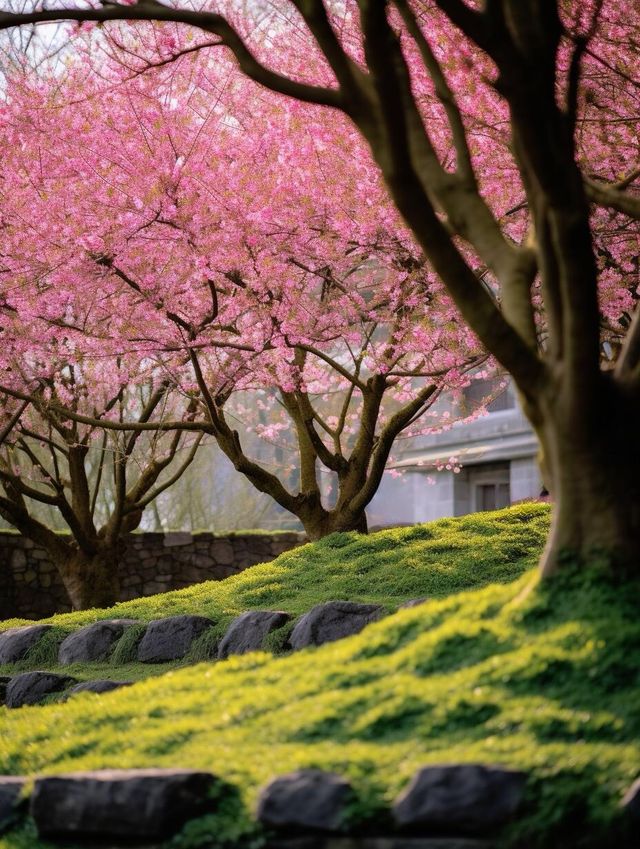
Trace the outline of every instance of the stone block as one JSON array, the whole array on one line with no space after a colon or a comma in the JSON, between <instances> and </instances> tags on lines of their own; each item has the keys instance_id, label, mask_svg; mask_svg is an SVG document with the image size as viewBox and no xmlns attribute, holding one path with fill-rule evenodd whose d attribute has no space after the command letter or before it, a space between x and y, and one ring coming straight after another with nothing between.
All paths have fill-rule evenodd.
<instances>
[{"instance_id":1,"label":"stone block","mask_svg":"<svg viewBox=\"0 0 640 849\"><path fill-rule=\"evenodd\" d=\"M63 690L72 684L77 683L75 678L44 671L34 671L20 674L11 678L6 690L5 703L8 708L17 708L27 705L33 705L42 701L46 696Z\"/></svg>"},{"instance_id":2,"label":"stone block","mask_svg":"<svg viewBox=\"0 0 640 849\"><path fill-rule=\"evenodd\" d=\"M18 548L15 548L11 556L10 563L12 569L17 570L24 569L27 565L27 557L24 551Z\"/></svg>"},{"instance_id":3,"label":"stone block","mask_svg":"<svg viewBox=\"0 0 640 849\"><path fill-rule=\"evenodd\" d=\"M180 546L187 546L191 544L193 538L190 532L171 532L165 534L164 537L163 544L165 548Z\"/></svg>"},{"instance_id":4,"label":"stone block","mask_svg":"<svg viewBox=\"0 0 640 849\"><path fill-rule=\"evenodd\" d=\"M12 628L0 633L0 664L5 664L16 663L23 660L27 653L44 635L52 626L50 625L31 625Z\"/></svg>"},{"instance_id":5,"label":"stone block","mask_svg":"<svg viewBox=\"0 0 640 849\"><path fill-rule=\"evenodd\" d=\"M160 582L156 580L146 581L143 585L143 594L146 596L162 593L166 592L168 588L167 584Z\"/></svg>"},{"instance_id":6,"label":"stone block","mask_svg":"<svg viewBox=\"0 0 640 849\"><path fill-rule=\"evenodd\" d=\"M502 826L514 816L522 800L527 779L526 773L482 764L431 765L418 771L408 786L395 802L393 808L394 818L399 826L411 829L425 829L453 833L478 835Z\"/></svg>"},{"instance_id":7,"label":"stone block","mask_svg":"<svg viewBox=\"0 0 640 849\"><path fill-rule=\"evenodd\" d=\"M379 605L361 604L345 601L331 601L317 605L299 619L294 628L290 640L291 647L296 650L313 645L319 645L359 633L366 625L379 619L385 612Z\"/></svg>"},{"instance_id":8,"label":"stone block","mask_svg":"<svg viewBox=\"0 0 640 849\"><path fill-rule=\"evenodd\" d=\"M87 839L135 841L167 839L190 819L215 809L209 797L218 779L210 773L176 769L144 769L101 771L42 777L36 780L31 800L31 811L40 837L66 840Z\"/></svg>"},{"instance_id":9,"label":"stone block","mask_svg":"<svg viewBox=\"0 0 640 849\"><path fill-rule=\"evenodd\" d=\"M121 619L119 620L104 620L93 623L82 628L66 637L59 647L58 660L61 665L66 665L78 662L104 661L109 656L115 645L127 628L138 623L132 619Z\"/></svg>"},{"instance_id":10,"label":"stone block","mask_svg":"<svg viewBox=\"0 0 640 849\"><path fill-rule=\"evenodd\" d=\"M306 769L278 777L265 787L259 795L256 815L260 822L267 827L286 830L312 830L334 832L342 830L347 824L348 810L354 799L354 793L348 781L338 775L314 769Z\"/></svg>"},{"instance_id":11,"label":"stone block","mask_svg":"<svg viewBox=\"0 0 640 849\"><path fill-rule=\"evenodd\" d=\"M289 614L281 611L265 611L253 610L242 614L233 620L221 641L218 650L218 657L222 659L235 654L242 654L261 649L266 636L272 631L282 626L291 618Z\"/></svg>"},{"instance_id":12,"label":"stone block","mask_svg":"<svg viewBox=\"0 0 640 849\"><path fill-rule=\"evenodd\" d=\"M135 586L142 584L142 579L137 575L131 575L124 577L121 581L121 588L127 588Z\"/></svg>"},{"instance_id":13,"label":"stone block","mask_svg":"<svg viewBox=\"0 0 640 849\"><path fill-rule=\"evenodd\" d=\"M218 564L223 565L230 565L234 563L235 557L234 549L230 542L223 540L216 540L213 544L211 550L211 555Z\"/></svg>"},{"instance_id":14,"label":"stone block","mask_svg":"<svg viewBox=\"0 0 640 849\"><path fill-rule=\"evenodd\" d=\"M193 641L208 628L215 624L209 619L201 616L179 615L150 622L138 647L138 660L147 663L165 662L183 658L189 650Z\"/></svg>"},{"instance_id":15,"label":"stone block","mask_svg":"<svg viewBox=\"0 0 640 849\"><path fill-rule=\"evenodd\" d=\"M198 569L205 570L212 568L215 564L214 558L207 554L197 554L192 557L190 561L192 565Z\"/></svg>"}]
</instances>

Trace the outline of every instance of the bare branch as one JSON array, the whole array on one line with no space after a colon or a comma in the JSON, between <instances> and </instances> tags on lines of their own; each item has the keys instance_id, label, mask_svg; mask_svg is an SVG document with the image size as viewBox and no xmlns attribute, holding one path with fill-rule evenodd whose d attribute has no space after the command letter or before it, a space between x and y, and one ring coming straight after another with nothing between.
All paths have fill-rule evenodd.
<instances>
[{"instance_id":1,"label":"bare branch","mask_svg":"<svg viewBox=\"0 0 640 849\"><path fill-rule=\"evenodd\" d=\"M586 177L584 181L587 196L589 200L597 205L613 209L636 220L640 220L640 196L631 194L618 187L627 185L631 182L621 181L621 183L604 183L594 179ZM634 180L639 175L640 169L635 172Z\"/></svg>"},{"instance_id":2,"label":"bare branch","mask_svg":"<svg viewBox=\"0 0 640 849\"><path fill-rule=\"evenodd\" d=\"M24 412L31 403L31 399L25 399L18 409L10 418L7 424L2 429L0 432L0 445L4 444L5 441L19 421Z\"/></svg>"},{"instance_id":3,"label":"bare branch","mask_svg":"<svg viewBox=\"0 0 640 849\"><path fill-rule=\"evenodd\" d=\"M209 432L209 426L205 422L177 421L143 422L139 421L123 422L83 415L56 404L48 404L47 408L62 418L81 424L85 424L97 428L124 432L129 431L162 431L179 430L197 432ZM0 392L21 400L35 401L36 397L4 386L0 386Z\"/></svg>"},{"instance_id":4,"label":"bare branch","mask_svg":"<svg viewBox=\"0 0 640 849\"><path fill-rule=\"evenodd\" d=\"M452 139L456 151L459 174L472 185L476 187L476 181L474 173L463 120L454 95L448 83L440 65L413 12L409 6L407 0L394 0L408 31L416 43L425 66L429 73L434 84L436 93L446 112L452 134Z\"/></svg>"},{"instance_id":5,"label":"bare branch","mask_svg":"<svg viewBox=\"0 0 640 849\"><path fill-rule=\"evenodd\" d=\"M200 433L196 438L185 461L180 466L175 473L144 498L135 502L135 507L142 510L158 497L160 494L172 486L182 475L191 464L194 459L201 441L205 434Z\"/></svg>"},{"instance_id":6,"label":"bare branch","mask_svg":"<svg viewBox=\"0 0 640 849\"><path fill-rule=\"evenodd\" d=\"M256 82L271 90L306 102L330 106L341 109L343 105L341 91L298 82L269 69L256 58L230 23L221 15L208 12L168 7L154 0L140 0L133 5L125 5L106 3L98 8L71 8L51 9L22 13L0 12L0 30L31 24L61 21L102 22L121 20L134 20L183 23L219 37L221 43L231 51L243 73Z\"/></svg>"}]
</instances>

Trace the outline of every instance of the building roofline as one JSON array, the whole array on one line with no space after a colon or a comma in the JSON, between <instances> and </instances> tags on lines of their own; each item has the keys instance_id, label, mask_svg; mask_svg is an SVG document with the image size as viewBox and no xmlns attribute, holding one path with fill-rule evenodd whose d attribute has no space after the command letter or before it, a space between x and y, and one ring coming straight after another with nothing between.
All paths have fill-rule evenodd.
<instances>
[{"instance_id":1,"label":"building roofline","mask_svg":"<svg viewBox=\"0 0 640 849\"><path fill-rule=\"evenodd\" d=\"M401 470L434 471L436 467L447 464L453 456L461 465L466 466L495 462L537 457L539 447L535 435L531 432L509 437L502 436L494 439L483 439L471 444L451 444L438 446L428 451L421 451L412 456L389 464L389 468Z\"/></svg>"}]
</instances>

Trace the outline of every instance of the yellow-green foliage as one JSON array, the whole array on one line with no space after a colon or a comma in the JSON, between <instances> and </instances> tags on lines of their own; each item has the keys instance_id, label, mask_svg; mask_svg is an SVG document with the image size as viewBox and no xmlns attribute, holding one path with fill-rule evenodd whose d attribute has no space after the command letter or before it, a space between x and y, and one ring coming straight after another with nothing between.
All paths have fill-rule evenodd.
<instances>
[{"instance_id":1,"label":"yellow-green foliage","mask_svg":"<svg viewBox=\"0 0 640 849\"><path fill-rule=\"evenodd\" d=\"M612 585L601 574L567 569L561 577L540 587L532 570L515 581L459 592L391 615L350 639L278 658L261 653L179 669L103 696L83 695L64 704L0 711L0 773L31 774L108 767L174 766L208 768L240 790L240 805L229 803L221 814L192 824L171 844L177 849L200 846L258 845L250 814L259 787L275 775L300 767L319 767L350 776L358 795L357 819L383 819L386 807L419 766L429 763L477 761L510 765L531 772L523 815L501 837L506 845L531 849L606 848L621 845L613 835L620 796L640 771L640 621L638 617L639 585ZM522 558L526 534L516 533L512 511L458 521L474 531L477 564L487 563L484 541L492 554L510 547ZM456 538L447 532L454 555L441 554L438 587L448 578L455 587L455 552L461 552L463 583L473 569L471 551L461 534ZM28 824L0 839L0 849L45 849ZM397 559L388 576L388 598L399 598L403 559ZM481 520L490 528L503 521L509 542L501 549L492 532L478 533ZM529 524L538 547L540 510ZM347 545L355 551L367 542L347 537ZM361 592L360 598L381 597Z\"/></svg>"},{"instance_id":2,"label":"yellow-green foliage","mask_svg":"<svg viewBox=\"0 0 640 849\"><path fill-rule=\"evenodd\" d=\"M185 589L122 603L112 608L58 615L41 621L53 623L62 628L73 629L99 619L125 617L147 621L159 617L188 613L210 616L215 622L253 608L281 609L296 614L304 612L320 601L338 599L380 603L392 609L408 598L426 596L438 598L455 591L514 579L535 562L548 530L549 512L547 505L529 503L493 513L477 514L363 536L353 533L334 534L321 541L287 552L271 562L258 565L224 581L202 583ZM0 630L27 622L23 619L0 622Z\"/></svg>"},{"instance_id":3,"label":"yellow-green foliage","mask_svg":"<svg viewBox=\"0 0 640 849\"><path fill-rule=\"evenodd\" d=\"M457 590L516 579L536 560L548 526L548 506L528 504L493 513L486 513L382 532L366 537L352 533L336 534L322 541L284 554L270 563L258 565L224 581L203 583L186 589L127 602L111 608L55 616L41 621L54 623L55 628L29 652L26 658L15 666L0 666L0 674L11 674L17 670L46 668L70 673L82 681L96 676L95 664L78 664L60 669L56 665L57 647L65 636L84 624L105 618L132 617L143 621L183 613L194 613L210 617L215 625L202 635L184 661L171 666L188 664L215 656L215 645L235 615L251 608L279 608L297 615L330 598L380 603L391 610L410 597L441 597ZM123 633L100 677L131 681L166 671L166 666L134 664L136 649L144 626L134 626ZM282 651L292 624L269 636L265 648L277 653ZM14 620L0 624L0 630L19 623Z\"/></svg>"},{"instance_id":4,"label":"yellow-green foliage","mask_svg":"<svg viewBox=\"0 0 640 849\"><path fill-rule=\"evenodd\" d=\"M112 694L78 697L63 704L0 713L0 772L33 774L92 768L176 765L210 769L240 789L246 812L233 820L250 830L248 815L260 785L276 774L308 765L333 770L351 777L359 795L359 818L378 816L420 765L433 762L476 761L507 764L532 771L528 802L521 820L505 835L508 843L527 835L527 847L610 846L608 829L623 790L636 777L640 760L640 624L637 617L638 586L614 587L590 575L572 575L543 589L536 586L534 572L513 583L464 592L392 615L353 638L281 658L257 654L176 670ZM0 840L1 849L18 849L28 833L22 829ZM225 833L212 820L207 827L222 838ZM176 845L190 845L185 835Z\"/></svg>"}]
</instances>

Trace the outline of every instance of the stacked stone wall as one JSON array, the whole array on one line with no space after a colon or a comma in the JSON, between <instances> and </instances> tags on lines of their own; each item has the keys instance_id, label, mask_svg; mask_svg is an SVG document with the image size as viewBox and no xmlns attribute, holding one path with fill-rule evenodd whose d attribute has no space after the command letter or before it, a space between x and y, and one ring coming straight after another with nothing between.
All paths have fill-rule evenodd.
<instances>
[{"instance_id":1,"label":"stacked stone wall","mask_svg":"<svg viewBox=\"0 0 640 849\"><path fill-rule=\"evenodd\" d=\"M227 534L170 532L166 533L137 533L127 537L120 563L121 601L182 588L208 580L220 580L235 574L252 565L272 560L280 554L303 543L305 535L297 533L231 533ZM37 619L70 610L70 603L56 570L45 551L18 534L0 531L0 619L19 618Z\"/></svg>"}]
</instances>

